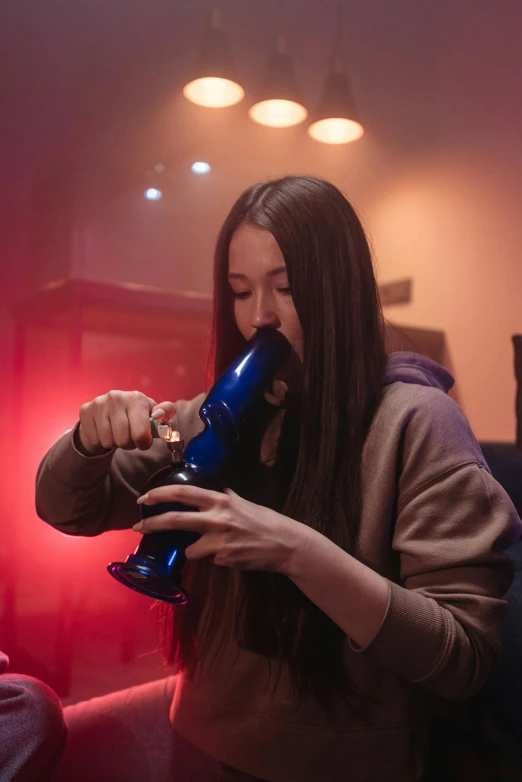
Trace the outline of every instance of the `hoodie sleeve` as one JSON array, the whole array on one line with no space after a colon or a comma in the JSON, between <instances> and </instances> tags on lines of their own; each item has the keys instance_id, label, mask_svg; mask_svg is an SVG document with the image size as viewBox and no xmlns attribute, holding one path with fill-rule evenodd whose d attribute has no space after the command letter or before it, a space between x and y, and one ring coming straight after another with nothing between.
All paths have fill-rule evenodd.
<instances>
[{"instance_id":1,"label":"hoodie sleeve","mask_svg":"<svg viewBox=\"0 0 522 782\"><path fill-rule=\"evenodd\" d=\"M383 622L375 637L362 651L407 680L421 684L447 699L467 698L483 686L500 652L500 630L507 603L502 598L513 578L513 563L503 551L521 536L522 526L508 495L491 476L467 421L459 407L443 393L434 389L422 388L417 396L404 432L402 473L399 483L398 511L393 536L393 549L400 555L400 583L389 582L389 602Z\"/></svg>"},{"instance_id":2,"label":"hoodie sleeve","mask_svg":"<svg viewBox=\"0 0 522 782\"><path fill-rule=\"evenodd\" d=\"M136 501L149 477L160 468L169 464L171 459L169 450L163 440L154 440L151 448L146 451L117 449L107 454L89 457L82 454L75 448L74 439L79 423L72 430L60 438L45 456L39 467L36 480L36 510L39 517L62 532L73 535L94 536L108 530L131 528L139 519L139 511ZM180 399L175 405L176 413L173 424L187 443L203 426L198 414L204 394L188 402Z\"/></svg>"}]
</instances>

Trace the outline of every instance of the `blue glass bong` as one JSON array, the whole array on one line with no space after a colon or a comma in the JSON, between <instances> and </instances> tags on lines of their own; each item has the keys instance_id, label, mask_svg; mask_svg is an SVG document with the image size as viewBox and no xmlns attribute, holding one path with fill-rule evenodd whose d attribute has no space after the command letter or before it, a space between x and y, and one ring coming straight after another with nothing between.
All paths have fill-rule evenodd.
<instances>
[{"instance_id":1,"label":"blue glass bong","mask_svg":"<svg viewBox=\"0 0 522 782\"><path fill-rule=\"evenodd\" d=\"M262 328L247 343L246 350L216 382L198 412L205 426L203 431L191 439L184 452L182 440L167 443L172 455L172 464L157 471L148 481L143 493L164 485L192 485L215 491L224 491L219 482L219 476L238 441L241 422L263 392L279 367L289 354L291 346L281 333L271 328ZM189 598L182 586L182 571L185 560L185 549L200 537L198 533L178 530L145 534L135 552L127 557L126 562L114 562L108 565L108 572L123 584L136 591L161 601L177 604L186 604ZM142 519L171 511L198 511L196 508L173 502L139 506Z\"/></svg>"}]
</instances>

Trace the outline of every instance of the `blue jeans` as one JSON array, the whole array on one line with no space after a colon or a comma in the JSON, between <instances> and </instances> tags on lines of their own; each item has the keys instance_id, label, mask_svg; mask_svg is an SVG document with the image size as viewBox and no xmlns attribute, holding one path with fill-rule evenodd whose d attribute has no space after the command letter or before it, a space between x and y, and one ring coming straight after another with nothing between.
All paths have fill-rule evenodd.
<instances>
[{"instance_id":1,"label":"blue jeans","mask_svg":"<svg viewBox=\"0 0 522 782\"><path fill-rule=\"evenodd\" d=\"M43 782L51 779L64 750L67 733L59 700L53 691L43 683L31 677L6 673L9 659L0 651L0 781L5 782Z\"/></svg>"}]
</instances>

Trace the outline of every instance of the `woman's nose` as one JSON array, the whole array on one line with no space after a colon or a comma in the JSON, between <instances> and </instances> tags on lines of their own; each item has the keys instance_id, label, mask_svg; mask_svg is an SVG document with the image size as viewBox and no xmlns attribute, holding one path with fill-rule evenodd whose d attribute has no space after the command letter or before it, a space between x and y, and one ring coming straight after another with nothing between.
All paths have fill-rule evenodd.
<instances>
[{"instance_id":1,"label":"woman's nose","mask_svg":"<svg viewBox=\"0 0 522 782\"><path fill-rule=\"evenodd\" d=\"M262 297L256 302L256 306L253 315L252 326L257 329L267 327L279 328L281 324L278 315L274 306L272 306L272 301L267 297Z\"/></svg>"}]
</instances>

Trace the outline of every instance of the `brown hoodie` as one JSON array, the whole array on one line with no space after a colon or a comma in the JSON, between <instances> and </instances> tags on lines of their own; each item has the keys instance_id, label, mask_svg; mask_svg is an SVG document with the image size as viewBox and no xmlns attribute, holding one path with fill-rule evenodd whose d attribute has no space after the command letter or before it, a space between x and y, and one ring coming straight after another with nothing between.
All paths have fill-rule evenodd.
<instances>
[{"instance_id":1,"label":"brown hoodie","mask_svg":"<svg viewBox=\"0 0 522 782\"><path fill-rule=\"evenodd\" d=\"M446 394L452 378L434 363L411 353L390 356L384 394L364 446L362 470L363 506L356 556L389 581L389 602L383 623L373 640L362 650L346 639L345 659L352 681L368 696L360 715L346 708L332 721L311 695L298 708L290 697L288 672L284 669L275 696L270 689L273 674L265 658L240 648L230 637L224 654L195 683L180 679L171 712L173 726L196 746L224 763L269 782L375 782L382 780L413 782L421 779L426 769L429 724L439 698L465 699L478 690L487 678L500 650L500 627L506 604L501 598L511 583L513 566L503 550L522 535L522 526L506 493L492 477L463 412ZM86 458L73 447L73 432L63 436L43 459L37 478L36 508L40 517L67 534L96 535L106 530L130 527L139 517L136 501L148 477L171 459L164 443L156 441L148 452L118 450L108 455ZM176 403L175 425L186 442L203 427L197 413L204 396Z\"/></svg>"}]
</instances>

